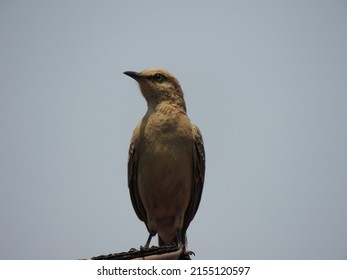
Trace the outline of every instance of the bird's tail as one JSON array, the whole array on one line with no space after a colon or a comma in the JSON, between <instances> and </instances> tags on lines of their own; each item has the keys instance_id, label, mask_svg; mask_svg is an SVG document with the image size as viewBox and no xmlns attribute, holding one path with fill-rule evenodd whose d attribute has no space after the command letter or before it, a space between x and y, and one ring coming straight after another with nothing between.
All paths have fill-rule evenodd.
<instances>
[{"instance_id":1,"label":"bird's tail","mask_svg":"<svg viewBox=\"0 0 347 280\"><path fill-rule=\"evenodd\" d=\"M171 242L167 243L166 244L158 234L158 242L159 246L166 246L170 244L175 243L178 247L179 243L178 245L179 242L177 236L175 236L175 237ZM181 239L183 244L181 244L185 247L187 247L187 238L185 233L184 235Z\"/></svg>"}]
</instances>

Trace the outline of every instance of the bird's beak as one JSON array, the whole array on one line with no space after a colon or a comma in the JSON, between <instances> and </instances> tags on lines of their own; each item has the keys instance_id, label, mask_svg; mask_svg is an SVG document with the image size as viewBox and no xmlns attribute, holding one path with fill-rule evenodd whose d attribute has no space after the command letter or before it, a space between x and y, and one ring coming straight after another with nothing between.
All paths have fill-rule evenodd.
<instances>
[{"instance_id":1,"label":"bird's beak","mask_svg":"<svg viewBox=\"0 0 347 280\"><path fill-rule=\"evenodd\" d=\"M132 71L125 71L124 74L131 77L132 78L136 80L141 79L143 78L140 73Z\"/></svg>"}]
</instances>

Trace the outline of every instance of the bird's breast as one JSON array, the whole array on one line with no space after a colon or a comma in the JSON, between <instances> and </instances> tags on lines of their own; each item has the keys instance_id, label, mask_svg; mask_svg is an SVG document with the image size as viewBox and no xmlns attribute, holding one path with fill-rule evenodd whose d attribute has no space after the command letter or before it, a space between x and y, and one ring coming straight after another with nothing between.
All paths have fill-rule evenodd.
<instances>
[{"instance_id":1,"label":"bird's breast","mask_svg":"<svg viewBox=\"0 0 347 280\"><path fill-rule=\"evenodd\" d=\"M142 137L144 143L149 146L153 145L155 149L155 147L162 146L163 148L168 147L175 149L175 146L180 145L176 148L183 149L187 144L188 146L193 139L192 130L192 126L189 119L186 114L179 113L181 112L176 110L169 111L167 108L167 111L159 111L155 113L150 114L143 119L141 126L140 137Z\"/></svg>"},{"instance_id":2,"label":"bird's breast","mask_svg":"<svg viewBox=\"0 0 347 280\"><path fill-rule=\"evenodd\" d=\"M166 116L157 116L154 118L149 117L141 130L140 152L138 156L138 171L139 193L148 211L155 213L154 216L164 216L174 214L178 207L185 209L190 198L192 185L192 180L193 152L194 142L192 137L191 126L188 118L172 119L168 120Z\"/></svg>"}]
</instances>

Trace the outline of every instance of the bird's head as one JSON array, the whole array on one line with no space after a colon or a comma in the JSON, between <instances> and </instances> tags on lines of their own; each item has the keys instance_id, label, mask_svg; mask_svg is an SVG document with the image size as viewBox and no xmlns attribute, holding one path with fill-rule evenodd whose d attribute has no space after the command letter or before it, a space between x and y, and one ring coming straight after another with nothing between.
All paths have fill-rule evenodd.
<instances>
[{"instance_id":1,"label":"bird's head","mask_svg":"<svg viewBox=\"0 0 347 280\"><path fill-rule=\"evenodd\" d=\"M157 68L151 68L138 73L139 72L127 71L123 74L130 76L138 82L140 89L148 104L148 106L156 106L163 101L167 101L173 104L180 106L185 110L186 110L183 96L183 92L180 85L178 81L172 74L165 70Z\"/></svg>"}]
</instances>

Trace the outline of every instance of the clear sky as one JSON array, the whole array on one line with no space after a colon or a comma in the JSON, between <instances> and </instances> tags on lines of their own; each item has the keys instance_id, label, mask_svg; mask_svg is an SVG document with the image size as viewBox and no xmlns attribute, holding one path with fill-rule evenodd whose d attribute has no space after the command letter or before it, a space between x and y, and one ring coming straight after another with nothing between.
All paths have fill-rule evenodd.
<instances>
[{"instance_id":1,"label":"clear sky","mask_svg":"<svg viewBox=\"0 0 347 280\"><path fill-rule=\"evenodd\" d=\"M0 259L76 259L122 251L145 244L147 231L143 223L138 220L132 208L127 185L127 154L132 131L146 111L146 104L134 80L121 73L128 70L137 71L153 67L164 67L178 78L184 91L190 119L199 126L203 134L207 158L205 187L199 210L188 230L188 247L196 253L195 259L347 259L347 1L94 1L2 1L0 8Z\"/></svg>"}]
</instances>

